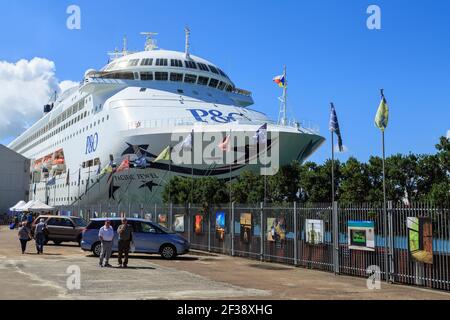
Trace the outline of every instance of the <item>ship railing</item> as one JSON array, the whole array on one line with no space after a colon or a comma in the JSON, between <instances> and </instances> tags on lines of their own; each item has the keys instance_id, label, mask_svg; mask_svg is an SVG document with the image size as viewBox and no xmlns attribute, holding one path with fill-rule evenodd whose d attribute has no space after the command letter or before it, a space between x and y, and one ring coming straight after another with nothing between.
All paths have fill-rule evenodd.
<instances>
[{"instance_id":1,"label":"ship railing","mask_svg":"<svg viewBox=\"0 0 450 320\"><path fill-rule=\"evenodd\" d=\"M233 93L246 96L250 97L252 96L252 92L250 92L250 91L238 88L234 88L232 89L232 93Z\"/></svg>"},{"instance_id":2,"label":"ship railing","mask_svg":"<svg viewBox=\"0 0 450 320\"><path fill-rule=\"evenodd\" d=\"M128 130L145 129L153 129L171 127L185 126L206 125L212 124L217 125L217 122L208 122L206 119L205 122L198 122L190 118L165 118L161 119L144 120L130 121L128 124ZM295 128L306 133L319 134L320 130L319 126L311 121L306 120L298 121L291 121L284 125L279 125L276 121L259 119L255 120L243 119L236 119L236 121L232 122L233 124L244 125L261 125L265 123L273 125L277 125L281 127L286 127Z\"/></svg>"}]
</instances>

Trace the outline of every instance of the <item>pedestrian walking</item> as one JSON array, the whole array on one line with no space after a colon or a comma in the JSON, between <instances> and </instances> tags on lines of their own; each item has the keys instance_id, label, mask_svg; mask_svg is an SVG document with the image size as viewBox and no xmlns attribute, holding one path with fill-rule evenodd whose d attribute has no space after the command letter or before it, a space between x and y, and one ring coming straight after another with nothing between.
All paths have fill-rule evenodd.
<instances>
[{"instance_id":1,"label":"pedestrian walking","mask_svg":"<svg viewBox=\"0 0 450 320\"><path fill-rule=\"evenodd\" d=\"M111 267L110 263L109 265L109 260L111 256L112 252L112 247L114 236L114 231L111 225L111 221L110 220L106 220L104 226L100 228L99 233L98 235L101 242L101 250L100 259L99 263L100 267ZM104 266L103 262L105 262Z\"/></svg>"},{"instance_id":2,"label":"pedestrian walking","mask_svg":"<svg viewBox=\"0 0 450 320\"><path fill-rule=\"evenodd\" d=\"M21 244L22 254L25 254L27 244L31 239L31 229L28 227L26 222L23 222L21 227L19 229L18 234L19 240Z\"/></svg>"},{"instance_id":3,"label":"pedestrian walking","mask_svg":"<svg viewBox=\"0 0 450 320\"><path fill-rule=\"evenodd\" d=\"M43 250L44 246L45 238L48 231L47 226L45 223L45 219L41 218L38 224L36 225L34 234L36 243L37 254L43 254Z\"/></svg>"},{"instance_id":4,"label":"pedestrian walking","mask_svg":"<svg viewBox=\"0 0 450 320\"><path fill-rule=\"evenodd\" d=\"M33 220L33 216L31 212L29 214L28 212L27 219L27 225L30 229L31 228Z\"/></svg>"},{"instance_id":5,"label":"pedestrian walking","mask_svg":"<svg viewBox=\"0 0 450 320\"><path fill-rule=\"evenodd\" d=\"M133 242L133 230L132 226L128 224L126 218L122 218L122 224L118 228L117 233L118 231L118 263L119 267L124 267L125 269L128 265L128 262L131 243Z\"/></svg>"}]
</instances>

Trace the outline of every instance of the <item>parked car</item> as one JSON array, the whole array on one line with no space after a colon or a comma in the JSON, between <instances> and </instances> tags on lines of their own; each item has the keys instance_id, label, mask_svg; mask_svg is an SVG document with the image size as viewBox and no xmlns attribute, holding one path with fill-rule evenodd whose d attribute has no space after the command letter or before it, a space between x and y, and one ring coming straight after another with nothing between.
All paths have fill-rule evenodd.
<instances>
[{"instance_id":1,"label":"parked car","mask_svg":"<svg viewBox=\"0 0 450 320\"><path fill-rule=\"evenodd\" d=\"M190 245L188 241L180 235L161 226L144 219L128 218L128 224L132 225L135 249L135 253L159 254L165 259L173 259L178 255L182 255L189 252ZM101 252L101 244L98 237L99 229L105 224L106 218L101 218L97 219L92 219L82 234L81 248L85 251L91 251L95 256L99 256ZM111 224L115 232L113 243L113 252L118 252L118 240L117 229L121 222L121 218L110 218Z\"/></svg>"},{"instance_id":2,"label":"parked car","mask_svg":"<svg viewBox=\"0 0 450 320\"><path fill-rule=\"evenodd\" d=\"M40 215L33 221L31 230L33 237L36 224L43 218L48 228L48 234L45 239L44 244L48 244L48 241L53 241L55 245L59 245L64 242L76 242L80 245L81 244L82 232L86 227L87 225L86 221L81 218L77 217L66 216L62 216Z\"/></svg>"}]
</instances>

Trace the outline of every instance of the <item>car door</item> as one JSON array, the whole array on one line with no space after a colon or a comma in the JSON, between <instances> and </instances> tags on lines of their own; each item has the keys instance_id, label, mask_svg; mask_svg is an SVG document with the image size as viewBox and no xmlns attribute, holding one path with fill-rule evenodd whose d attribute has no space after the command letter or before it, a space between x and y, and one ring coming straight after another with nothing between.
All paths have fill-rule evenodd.
<instances>
[{"instance_id":1,"label":"car door","mask_svg":"<svg viewBox=\"0 0 450 320\"><path fill-rule=\"evenodd\" d=\"M75 226L70 219L66 218L59 218L58 228L58 232L60 235L61 239L66 240L74 240L75 236L74 237L75 230Z\"/></svg>"},{"instance_id":2,"label":"car door","mask_svg":"<svg viewBox=\"0 0 450 320\"><path fill-rule=\"evenodd\" d=\"M160 247L162 243L161 236L161 231L150 223L142 222L135 222L136 226L134 237L134 241L136 249L136 252L149 253L158 253Z\"/></svg>"},{"instance_id":3,"label":"car door","mask_svg":"<svg viewBox=\"0 0 450 320\"><path fill-rule=\"evenodd\" d=\"M60 223L59 220L61 219L54 217L56 218L49 218L46 222L46 223L48 230L49 233L48 238L52 240L55 239L57 239L58 240L62 238L62 235L60 231L59 224Z\"/></svg>"}]
</instances>

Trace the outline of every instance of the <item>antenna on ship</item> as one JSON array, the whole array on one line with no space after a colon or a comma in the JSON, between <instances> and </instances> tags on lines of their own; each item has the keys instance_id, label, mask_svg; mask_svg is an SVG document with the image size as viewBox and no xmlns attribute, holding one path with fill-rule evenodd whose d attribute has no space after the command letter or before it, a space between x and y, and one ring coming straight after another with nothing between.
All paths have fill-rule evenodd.
<instances>
[{"instance_id":1,"label":"antenna on ship","mask_svg":"<svg viewBox=\"0 0 450 320\"><path fill-rule=\"evenodd\" d=\"M186 26L184 30L185 32L185 55L186 59L189 59L190 57L189 53L190 45L190 35L191 31L190 31L189 27Z\"/></svg>"},{"instance_id":2,"label":"antenna on ship","mask_svg":"<svg viewBox=\"0 0 450 320\"><path fill-rule=\"evenodd\" d=\"M157 49L157 41L151 37L158 35L158 33L150 32L141 32L140 34L146 37L145 47L145 51L151 51Z\"/></svg>"},{"instance_id":3,"label":"antenna on ship","mask_svg":"<svg viewBox=\"0 0 450 320\"><path fill-rule=\"evenodd\" d=\"M122 52L123 56L127 55L127 45L128 43L126 35L124 35L123 38L123 47Z\"/></svg>"},{"instance_id":4,"label":"antenna on ship","mask_svg":"<svg viewBox=\"0 0 450 320\"><path fill-rule=\"evenodd\" d=\"M282 97L279 97L280 103L281 101L279 115L279 119L278 123L283 126L287 125L287 91L286 66L284 66L283 76L284 78L285 83L283 86L283 93Z\"/></svg>"}]
</instances>

